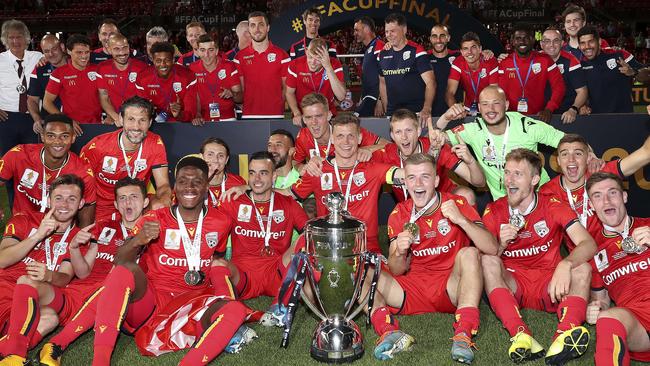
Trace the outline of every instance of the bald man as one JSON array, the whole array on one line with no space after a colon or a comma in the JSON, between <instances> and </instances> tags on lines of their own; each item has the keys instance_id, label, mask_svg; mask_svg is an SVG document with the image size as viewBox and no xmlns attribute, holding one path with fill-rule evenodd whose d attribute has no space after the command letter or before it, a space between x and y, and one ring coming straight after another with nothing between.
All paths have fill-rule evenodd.
<instances>
[{"instance_id":1,"label":"bald man","mask_svg":"<svg viewBox=\"0 0 650 366\"><path fill-rule=\"evenodd\" d=\"M247 47L251 44L251 36L249 30L249 24L247 20L239 22L236 28L236 33L238 40L238 44L234 48L227 52L226 52L225 56L228 60L232 61L235 57L239 51Z\"/></svg>"}]
</instances>

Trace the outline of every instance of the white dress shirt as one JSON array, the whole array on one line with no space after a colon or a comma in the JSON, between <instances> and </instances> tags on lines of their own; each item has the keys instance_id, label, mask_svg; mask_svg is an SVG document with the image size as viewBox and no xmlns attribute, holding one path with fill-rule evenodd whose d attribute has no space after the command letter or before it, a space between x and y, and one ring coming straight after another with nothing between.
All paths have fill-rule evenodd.
<instances>
[{"instance_id":1,"label":"white dress shirt","mask_svg":"<svg viewBox=\"0 0 650 366\"><path fill-rule=\"evenodd\" d=\"M0 109L9 112L19 112L19 91L15 88L22 83L22 79L18 77L18 67L17 58L8 50L0 54ZM43 56L41 52L26 50L23 59L23 74L26 79L27 87L29 86L30 80L30 74Z\"/></svg>"}]
</instances>

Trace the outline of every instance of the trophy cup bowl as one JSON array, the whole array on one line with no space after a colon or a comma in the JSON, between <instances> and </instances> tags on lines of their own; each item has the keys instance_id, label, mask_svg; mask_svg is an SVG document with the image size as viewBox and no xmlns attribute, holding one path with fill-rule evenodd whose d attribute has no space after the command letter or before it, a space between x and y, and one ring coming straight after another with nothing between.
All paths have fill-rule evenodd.
<instances>
[{"instance_id":1,"label":"trophy cup bowl","mask_svg":"<svg viewBox=\"0 0 650 366\"><path fill-rule=\"evenodd\" d=\"M314 333L310 353L313 358L321 362L334 363L352 362L364 355L363 339L358 327L352 319L362 310L367 298L357 302L363 283L365 263L366 239L366 228L364 223L351 217L344 209L344 196L337 191L328 195L326 203L330 212L328 216L314 219L308 222L305 228L306 252L314 276L308 276L307 280L313 296L307 296L303 290L302 297L307 305L321 320Z\"/></svg>"}]
</instances>

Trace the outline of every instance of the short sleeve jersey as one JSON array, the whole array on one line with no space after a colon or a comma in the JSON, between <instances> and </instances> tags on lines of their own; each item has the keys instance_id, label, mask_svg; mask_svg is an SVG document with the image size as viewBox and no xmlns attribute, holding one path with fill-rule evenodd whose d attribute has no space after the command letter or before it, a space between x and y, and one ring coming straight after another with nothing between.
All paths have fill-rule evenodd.
<instances>
[{"instance_id":1,"label":"short sleeve jersey","mask_svg":"<svg viewBox=\"0 0 650 366\"><path fill-rule=\"evenodd\" d=\"M369 96L378 99L379 95L379 65L377 57L378 55L384 47L384 42L378 35L369 43L365 50L362 63L362 72L361 76L362 84L362 98Z\"/></svg>"},{"instance_id":2,"label":"short sleeve jersey","mask_svg":"<svg viewBox=\"0 0 650 366\"><path fill-rule=\"evenodd\" d=\"M458 51L453 50L449 50L447 55L443 57L438 57L433 54L432 51L429 51L429 61L435 76L436 82L436 90L432 108L432 116L440 116L446 112L448 108L445 99L447 84L451 69L451 65L459 55ZM459 90L456 94L458 101L462 96L462 92Z\"/></svg>"},{"instance_id":3,"label":"short sleeve jersey","mask_svg":"<svg viewBox=\"0 0 650 366\"><path fill-rule=\"evenodd\" d=\"M388 100L387 111L389 115L394 111L400 108L406 108L412 111L420 111L423 107L425 95L425 84L421 76L426 72L431 72L428 55L422 46L409 40L406 45L399 51L392 49L386 50L382 50L378 55L380 74L385 80Z\"/></svg>"},{"instance_id":4,"label":"short sleeve jersey","mask_svg":"<svg viewBox=\"0 0 650 366\"><path fill-rule=\"evenodd\" d=\"M279 258L290 247L293 229L301 231L307 221L307 217L303 209L292 197L274 193L273 212L269 217L270 201L251 201L250 191L235 200L221 203L219 209L231 218L233 222L233 231L231 236L232 244L232 262L250 262L261 257L261 253L264 247L265 234L269 219L271 220L269 245ZM260 227L259 218L261 220L264 230Z\"/></svg>"},{"instance_id":5,"label":"short sleeve jersey","mask_svg":"<svg viewBox=\"0 0 650 366\"><path fill-rule=\"evenodd\" d=\"M105 61L112 59L112 55L109 54L105 52L104 51L103 47L99 47L101 48L96 49L91 52L90 58L90 62L93 64L99 64Z\"/></svg>"},{"instance_id":6,"label":"short sleeve jersey","mask_svg":"<svg viewBox=\"0 0 650 366\"><path fill-rule=\"evenodd\" d=\"M51 73L57 68L49 62L45 65L41 66L34 69L30 75L30 80L29 87L27 93L30 96L39 97L37 98L43 99ZM61 100L57 97L54 102L54 103L57 108L61 108ZM42 108L40 112L43 117L50 114Z\"/></svg>"},{"instance_id":7,"label":"short sleeve jersey","mask_svg":"<svg viewBox=\"0 0 650 366\"><path fill-rule=\"evenodd\" d=\"M209 203L214 207L218 207L220 197L224 193L231 188L247 184L246 180L242 177L238 175L233 173L228 172L224 174L222 184L216 185L209 185L208 199Z\"/></svg>"},{"instance_id":8,"label":"short sleeve jersey","mask_svg":"<svg viewBox=\"0 0 650 366\"><path fill-rule=\"evenodd\" d=\"M185 283L184 276L189 269L176 215L176 205L147 212L138 222L132 234L136 235L147 221L158 221L160 225L160 236L149 243L140 258L140 264L147 269L147 277L156 290L172 293L179 293L209 287L209 281L204 281L201 285L191 286ZM213 255L221 255L225 254L228 234L231 228L231 219L214 208L208 207L203 210L204 219L201 231L200 268L208 277ZM197 222L184 222L191 241L193 241L197 230Z\"/></svg>"},{"instance_id":9,"label":"short sleeve jersey","mask_svg":"<svg viewBox=\"0 0 650 366\"><path fill-rule=\"evenodd\" d=\"M312 134L308 128L306 127L300 129L296 137L295 152L293 156L293 160L299 163L305 163L313 156L319 156L325 158L330 156L334 156L335 149L333 144L320 144L314 139ZM362 139L359 147L374 145L378 143L381 137L362 127L361 132Z\"/></svg>"},{"instance_id":10,"label":"short sleeve jersey","mask_svg":"<svg viewBox=\"0 0 650 366\"><path fill-rule=\"evenodd\" d=\"M286 77L286 71L290 59L286 51L270 43L265 51L259 53L253 49L252 45L238 52L233 61L237 64L237 68L240 77L243 81L243 118L283 118L285 106L283 94L282 79Z\"/></svg>"},{"instance_id":11,"label":"short sleeve jersey","mask_svg":"<svg viewBox=\"0 0 650 366\"><path fill-rule=\"evenodd\" d=\"M324 68L316 72L310 71L306 57L300 57L290 62L287 71L287 76L286 83L287 87L295 89L295 97L299 106L304 96L310 93L319 93L325 96L328 101L329 109L335 116L337 112L337 102L327 73ZM344 81L343 67L337 58L330 58L331 64L338 79L342 82Z\"/></svg>"},{"instance_id":12,"label":"short sleeve jersey","mask_svg":"<svg viewBox=\"0 0 650 366\"><path fill-rule=\"evenodd\" d=\"M98 80L98 88L106 90L112 105L117 112L124 101L137 94L137 90L135 83L139 74L145 71L148 66L143 62L137 59L130 58L126 70L118 70L113 60L108 60L103 62L98 65L98 73L100 77Z\"/></svg>"},{"instance_id":13,"label":"short sleeve jersey","mask_svg":"<svg viewBox=\"0 0 650 366\"><path fill-rule=\"evenodd\" d=\"M537 151L540 143L555 148L565 133L541 121L528 117L516 112L506 112L508 127L508 139L505 147L504 140L505 135L492 135L493 141L491 139L484 121L480 117L471 122L460 125L446 132L452 144L457 144L455 133L457 133L475 153L478 161L486 177L487 184L494 199L500 198L506 194L502 180L505 163L505 155L511 150L519 147ZM549 181L549 176L543 168L540 184Z\"/></svg>"},{"instance_id":14,"label":"short sleeve jersey","mask_svg":"<svg viewBox=\"0 0 650 366\"><path fill-rule=\"evenodd\" d=\"M450 273L453 267L456 254L462 248L470 245L470 239L462 229L443 216L440 209L441 203L450 200L454 200L461 213L470 220L482 226L480 217L474 208L463 197L443 192L438 194L438 200L435 204L435 209L431 214L422 216L415 222L419 228L419 237L411 247L411 259L408 273L418 274L436 272ZM395 240L398 234L403 231L404 224L409 222L413 208L413 201L410 199L398 204L391 213L388 220L388 235L391 243Z\"/></svg>"},{"instance_id":15,"label":"short sleeve jersey","mask_svg":"<svg viewBox=\"0 0 650 366\"><path fill-rule=\"evenodd\" d=\"M81 150L80 155L90 166L94 174L98 193L97 206L106 207L112 207L115 198L114 187L118 180L126 177L136 171L135 177L148 183L152 175L152 170L161 167L167 167L167 157L164 143L160 136L149 131L142 143L142 151L139 162L137 162L140 149L122 152L119 142L123 129L99 135L90 140ZM126 162L123 154L126 154Z\"/></svg>"},{"instance_id":16,"label":"short sleeve jersey","mask_svg":"<svg viewBox=\"0 0 650 366\"><path fill-rule=\"evenodd\" d=\"M94 238L92 242L97 244L98 249L95 261L90 274L84 279L76 279L74 283L78 285L93 284L101 283L112 269L114 260L118 249L124 244L126 240L133 232L124 226L124 232L120 220L101 220L93 229Z\"/></svg>"},{"instance_id":17,"label":"short sleeve jersey","mask_svg":"<svg viewBox=\"0 0 650 366\"><path fill-rule=\"evenodd\" d=\"M194 116L193 112L196 108L196 102L189 99L189 95L194 95L191 91L191 86L194 82L193 74L185 67L178 65L174 65L170 74L166 79L160 78L154 68L149 68L144 72L139 74L136 80L136 88L138 91L138 95L151 101L154 105L158 113L167 112L167 121L171 122L178 121L190 121ZM170 108L170 103L174 103L177 101L182 104L182 110L178 117L173 117Z\"/></svg>"},{"instance_id":18,"label":"short sleeve jersey","mask_svg":"<svg viewBox=\"0 0 650 366\"><path fill-rule=\"evenodd\" d=\"M190 51L184 54L178 59L176 63L183 66L188 67L193 63L199 60L199 56L196 55L193 50Z\"/></svg>"},{"instance_id":19,"label":"short sleeve jersey","mask_svg":"<svg viewBox=\"0 0 650 366\"><path fill-rule=\"evenodd\" d=\"M305 56L305 51L308 47L312 40L312 39L307 37L303 37L302 39L294 43L290 48L289 55L292 60ZM337 56L336 46L330 41L327 41L328 48L328 52L331 57L336 58Z\"/></svg>"},{"instance_id":20,"label":"short sleeve jersey","mask_svg":"<svg viewBox=\"0 0 650 366\"><path fill-rule=\"evenodd\" d=\"M63 108L63 112L71 118L81 123L100 123L101 119L102 109L99 101L98 88L98 74L96 65L90 64L83 70L79 70L70 63L57 68L51 73L46 89L46 91L60 98Z\"/></svg>"},{"instance_id":21,"label":"short sleeve jersey","mask_svg":"<svg viewBox=\"0 0 650 366\"><path fill-rule=\"evenodd\" d=\"M464 102L465 106L470 106L474 103L478 103L478 96L483 89L491 84L498 84L498 64L495 58L486 60L481 56L477 70L471 70L466 60L463 56L457 56L453 62L449 75L449 79L458 81L465 92Z\"/></svg>"},{"instance_id":22,"label":"short sleeve jersey","mask_svg":"<svg viewBox=\"0 0 650 366\"><path fill-rule=\"evenodd\" d=\"M558 59L556 62L558 69L562 75L565 85L565 94L562 102L559 108L555 112L556 114L560 114L566 111L574 104L576 96L576 89L578 89L586 86L586 80L584 71L579 60L574 57L571 53L562 50ZM545 97L547 101L552 97L552 91L548 84L545 91Z\"/></svg>"},{"instance_id":23,"label":"short sleeve jersey","mask_svg":"<svg viewBox=\"0 0 650 366\"><path fill-rule=\"evenodd\" d=\"M534 208L525 218L525 225L519 232L517 236L502 253L501 257L505 266L512 269L524 268L553 271L561 260L560 249L564 232L573 224L580 225L574 213L569 206L555 198L536 195L536 200ZM485 226L498 240L501 226L509 223L509 205L506 196L488 204L483 215L483 221Z\"/></svg>"},{"instance_id":24,"label":"short sleeve jersey","mask_svg":"<svg viewBox=\"0 0 650 366\"><path fill-rule=\"evenodd\" d=\"M6 153L0 161L0 180L6 181L13 180L15 194L12 213L20 213L27 214L33 219L40 217L41 202L43 197L42 187L44 183L46 192L49 192L49 186L59 175L74 174L82 179L85 187L83 197L86 206L95 204L96 198L96 188L94 175L92 170L88 164L73 152L68 152L68 158L60 169L50 169L42 163L43 144L26 144L16 146Z\"/></svg>"},{"instance_id":25,"label":"short sleeve jersey","mask_svg":"<svg viewBox=\"0 0 650 366\"><path fill-rule=\"evenodd\" d=\"M188 66L194 74L196 81L194 90L198 95L198 99L200 103L201 115L204 121L235 120L235 104L232 98L222 98L220 95L224 89L229 90L234 87L240 85L239 76L235 64L225 59L220 58L215 70L208 72L205 68L202 61L197 61Z\"/></svg>"}]
</instances>

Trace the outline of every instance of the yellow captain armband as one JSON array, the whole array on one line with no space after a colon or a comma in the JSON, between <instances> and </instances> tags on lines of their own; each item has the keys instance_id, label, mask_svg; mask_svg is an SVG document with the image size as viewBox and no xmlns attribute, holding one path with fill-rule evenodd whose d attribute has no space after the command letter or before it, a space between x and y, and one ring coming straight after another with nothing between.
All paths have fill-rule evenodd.
<instances>
[{"instance_id":1,"label":"yellow captain armband","mask_svg":"<svg viewBox=\"0 0 650 366\"><path fill-rule=\"evenodd\" d=\"M401 185L402 181L399 179L395 178L395 173L399 168L394 166L387 170L385 179L386 183L390 184L391 185Z\"/></svg>"}]
</instances>

